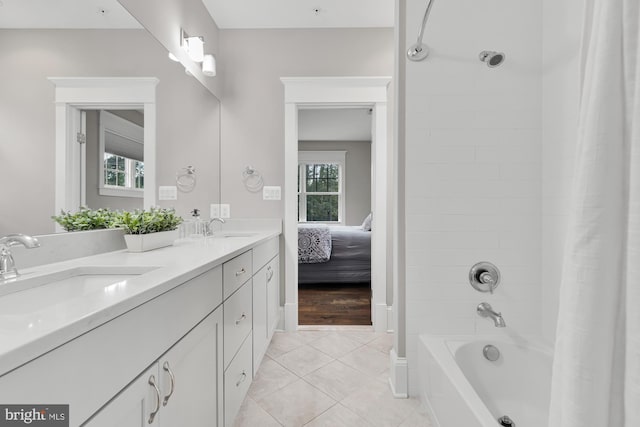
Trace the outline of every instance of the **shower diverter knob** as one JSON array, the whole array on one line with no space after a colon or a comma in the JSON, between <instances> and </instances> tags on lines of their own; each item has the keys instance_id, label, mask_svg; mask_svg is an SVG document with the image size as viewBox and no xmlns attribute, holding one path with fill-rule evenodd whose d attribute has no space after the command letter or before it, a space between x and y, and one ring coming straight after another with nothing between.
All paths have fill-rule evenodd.
<instances>
[{"instance_id":1,"label":"shower diverter knob","mask_svg":"<svg viewBox=\"0 0 640 427\"><path fill-rule=\"evenodd\" d=\"M479 262L470 269L469 276L469 281L473 288L481 292L488 292L493 293L493 290L499 285L500 279L500 273L497 267L491 263L487 262Z\"/></svg>"}]
</instances>

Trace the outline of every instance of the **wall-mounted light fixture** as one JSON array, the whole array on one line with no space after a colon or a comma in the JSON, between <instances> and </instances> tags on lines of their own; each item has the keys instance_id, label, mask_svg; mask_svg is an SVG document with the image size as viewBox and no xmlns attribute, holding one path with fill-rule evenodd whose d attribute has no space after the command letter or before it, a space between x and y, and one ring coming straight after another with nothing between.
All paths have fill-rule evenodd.
<instances>
[{"instance_id":1,"label":"wall-mounted light fixture","mask_svg":"<svg viewBox=\"0 0 640 427\"><path fill-rule=\"evenodd\" d=\"M214 55L210 54L205 54L203 59L202 66L202 71L205 76L207 76L211 77L216 76L216 60Z\"/></svg>"},{"instance_id":2,"label":"wall-mounted light fixture","mask_svg":"<svg viewBox=\"0 0 640 427\"><path fill-rule=\"evenodd\" d=\"M204 38L200 36L190 36L183 30L181 30L181 46L187 53L192 60L196 62L202 62L204 58Z\"/></svg>"}]
</instances>

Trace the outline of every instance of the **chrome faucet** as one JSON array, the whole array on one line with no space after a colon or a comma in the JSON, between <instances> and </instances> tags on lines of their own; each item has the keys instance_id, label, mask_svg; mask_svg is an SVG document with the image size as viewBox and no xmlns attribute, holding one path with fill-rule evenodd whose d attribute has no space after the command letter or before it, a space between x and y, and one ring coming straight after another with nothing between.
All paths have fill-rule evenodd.
<instances>
[{"instance_id":1,"label":"chrome faucet","mask_svg":"<svg viewBox=\"0 0 640 427\"><path fill-rule=\"evenodd\" d=\"M22 234L11 234L4 237L0 238L0 282L18 277L19 274L15 266L14 260L10 250L10 246L22 245L28 248L35 248L41 246L36 238Z\"/></svg>"},{"instance_id":2,"label":"chrome faucet","mask_svg":"<svg viewBox=\"0 0 640 427\"><path fill-rule=\"evenodd\" d=\"M212 218L207 222L205 231L205 235L213 235L213 231L211 229L212 224L217 221L224 225L225 221L223 218L219 217L215 217L213 218Z\"/></svg>"},{"instance_id":3,"label":"chrome faucet","mask_svg":"<svg viewBox=\"0 0 640 427\"><path fill-rule=\"evenodd\" d=\"M495 327L505 327L506 325L501 313L495 312L492 308L490 304L485 302L481 302L477 307L477 312L479 316L484 317L490 317L494 322Z\"/></svg>"}]
</instances>

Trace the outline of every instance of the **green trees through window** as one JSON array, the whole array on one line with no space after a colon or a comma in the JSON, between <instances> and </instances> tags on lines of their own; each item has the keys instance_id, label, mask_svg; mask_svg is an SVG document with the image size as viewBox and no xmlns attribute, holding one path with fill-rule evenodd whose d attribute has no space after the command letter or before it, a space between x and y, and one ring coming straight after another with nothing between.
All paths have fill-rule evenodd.
<instances>
[{"instance_id":1,"label":"green trees through window","mask_svg":"<svg viewBox=\"0 0 640 427\"><path fill-rule=\"evenodd\" d=\"M339 164L333 163L322 163L306 164L302 163L299 168L299 221L314 222L336 222L340 221L340 200L341 168Z\"/></svg>"}]
</instances>

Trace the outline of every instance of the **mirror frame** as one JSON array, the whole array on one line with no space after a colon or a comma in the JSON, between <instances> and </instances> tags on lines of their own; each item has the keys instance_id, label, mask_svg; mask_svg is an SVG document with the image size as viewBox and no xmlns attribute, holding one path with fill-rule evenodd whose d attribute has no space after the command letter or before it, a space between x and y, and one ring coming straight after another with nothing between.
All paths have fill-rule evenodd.
<instances>
[{"instance_id":1,"label":"mirror frame","mask_svg":"<svg viewBox=\"0 0 640 427\"><path fill-rule=\"evenodd\" d=\"M56 162L55 173L55 212L77 210L81 202L81 177L80 164L81 148L74 131L78 126L79 115L73 112L81 109L92 109L142 105L144 109L144 151L145 171L144 208L147 209L156 205L156 87L159 81L156 77L116 77L112 78L90 77L50 77L49 79L55 86L55 158Z\"/></svg>"}]
</instances>

